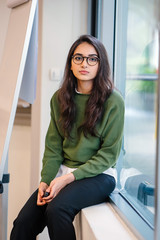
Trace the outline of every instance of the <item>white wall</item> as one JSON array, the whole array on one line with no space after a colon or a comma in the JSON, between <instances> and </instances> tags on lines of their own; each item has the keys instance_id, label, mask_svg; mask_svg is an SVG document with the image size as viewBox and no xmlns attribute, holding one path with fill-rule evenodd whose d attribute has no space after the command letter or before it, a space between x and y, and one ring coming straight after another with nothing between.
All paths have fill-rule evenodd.
<instances>
[{"instance_id":1,"label":"white wall","mask_svg":"<svg viewBox=\"0 0 160 240\"><path fill-rule=\"evenodd\" d=\"M0 62L1 64L1 59L2 57L4 44L7 30L9 19L10 14L10 10L11 9L7 8L6 4L6 0L0 0Z\"/></svg>"}]
</instances>

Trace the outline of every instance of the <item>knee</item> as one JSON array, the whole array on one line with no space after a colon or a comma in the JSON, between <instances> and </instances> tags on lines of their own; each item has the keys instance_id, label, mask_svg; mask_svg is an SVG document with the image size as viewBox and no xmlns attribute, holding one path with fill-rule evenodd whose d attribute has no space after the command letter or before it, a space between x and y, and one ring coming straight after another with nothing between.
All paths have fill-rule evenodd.
<instances>
[{"instance_id":1,"label":"knee","mask_svg":"<svg viewBox=\"0 0 160 240\"><path fill-rule=\"evenodd\" d=\"M52 202L49 203L46 209L46 210L45 214L47 218L49 218L56 219L60 217L64 214L65 210L65 206L60 204L61 203L57 201L56 202L54 198L52 201Z\"/></svg>"},{"instance_id":2,"label":"knee","mask_svg":"<svg viewBox=\"0 0 160 240\"><path fill-rule=\"evenodd\" d=\"M63 203L59 201L55 201L57 200L55 198L53 201L49 203L46 209L46 213L45 211L46 217L49 220L53 219L52 220L56 219L55 220L55 221L62 219L68 219L69 221L73 221L74 218L76 214L74 213L74 209L72 207L68 206L68 204L63 202Z\"/></svg>"}]
</instances>

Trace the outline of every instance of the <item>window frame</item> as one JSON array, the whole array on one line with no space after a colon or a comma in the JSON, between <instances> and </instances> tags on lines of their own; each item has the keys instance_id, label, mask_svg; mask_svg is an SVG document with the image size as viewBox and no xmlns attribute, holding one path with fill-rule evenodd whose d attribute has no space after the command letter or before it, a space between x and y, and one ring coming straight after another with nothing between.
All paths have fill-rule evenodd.
<instances>
[{"instance_id":1,"label":"window frame","mask_svg":"<svg viewBox=\"0 0 160 240\"><path fill-rule=\"evenodd\" d=\"M160 239L160 24L158 28L159 34L158 32L159 38L159 57L158 70L159 68L158 75L158 91L157 96L158 94L157 105L157 138L156 155L156 165L155 182L155 225L155 230L154 239L156 240ZM158 9L160 9L159 7Z\"/></svg>"}]
</instances>

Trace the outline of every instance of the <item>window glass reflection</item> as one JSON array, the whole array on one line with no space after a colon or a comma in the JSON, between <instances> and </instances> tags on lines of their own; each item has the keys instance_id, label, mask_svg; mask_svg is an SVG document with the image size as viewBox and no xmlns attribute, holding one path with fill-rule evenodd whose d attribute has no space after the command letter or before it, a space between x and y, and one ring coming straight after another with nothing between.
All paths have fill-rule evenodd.
<instances>
[{"instance_id":1,"label":"window glass reflection","mask_svg":"<svg viewBox=\"0 0 160 240\"><path fill-rule=\"evenodd\" d=\"M158 62L158 35L157 24L158 20L157 15L157 10L155 1L145 0L129 0L128 11L127 45L126 72L126 87L125 94L126 114L124 134L124 144L125 154L123 160L123 166L121 170L121 181L122 193L131 203L144 217L149 222L153 225L154 213L154 188L156 153L156 133L157 127L156 122L157 112L156 108L157 96L157 84Z\"/></svg>"}]
</instances>

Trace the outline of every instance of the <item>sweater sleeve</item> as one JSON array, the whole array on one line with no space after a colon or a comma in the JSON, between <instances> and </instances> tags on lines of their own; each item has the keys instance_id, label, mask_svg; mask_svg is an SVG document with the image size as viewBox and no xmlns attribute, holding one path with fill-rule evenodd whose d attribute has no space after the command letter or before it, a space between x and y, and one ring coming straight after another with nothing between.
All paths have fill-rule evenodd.
<instances>
[{"instance_id":1,"label":"sweater sleeve","mask_svg":"<svg viewBox=\"0 0 160 240\"><path fill-rule=\"evenodd\" d=\"M50 103L51 111L51 118L48 130L46 135L45 144L45 149L43 159L43 165L41 173L41 182L44 182L48 184L49 185L56 175L62 162L63 162L63 156L62 145L63 139L58 130L55 119L54 114L54 112L52 104L52 99Z\"/></svg>"},{"instance_id":2,"label":"sweater sleeve","mask_svg":"<svg viewBox=\"0 0 160 240\"><path fill-rule=\"evenodd\" d=\"M108 104L107 108L108 108L107 112L105 115L105 119L106 123L102 134L102 143L100 148L94 156L85 163L77 168L73 173L75 177L76 180L95 176L103 172L109 168L115 166L118 157L121 149L123 133L124 119L124 102L122 98L118 98L120 99L113 104Z\"/></svg>"}]
</instances>

